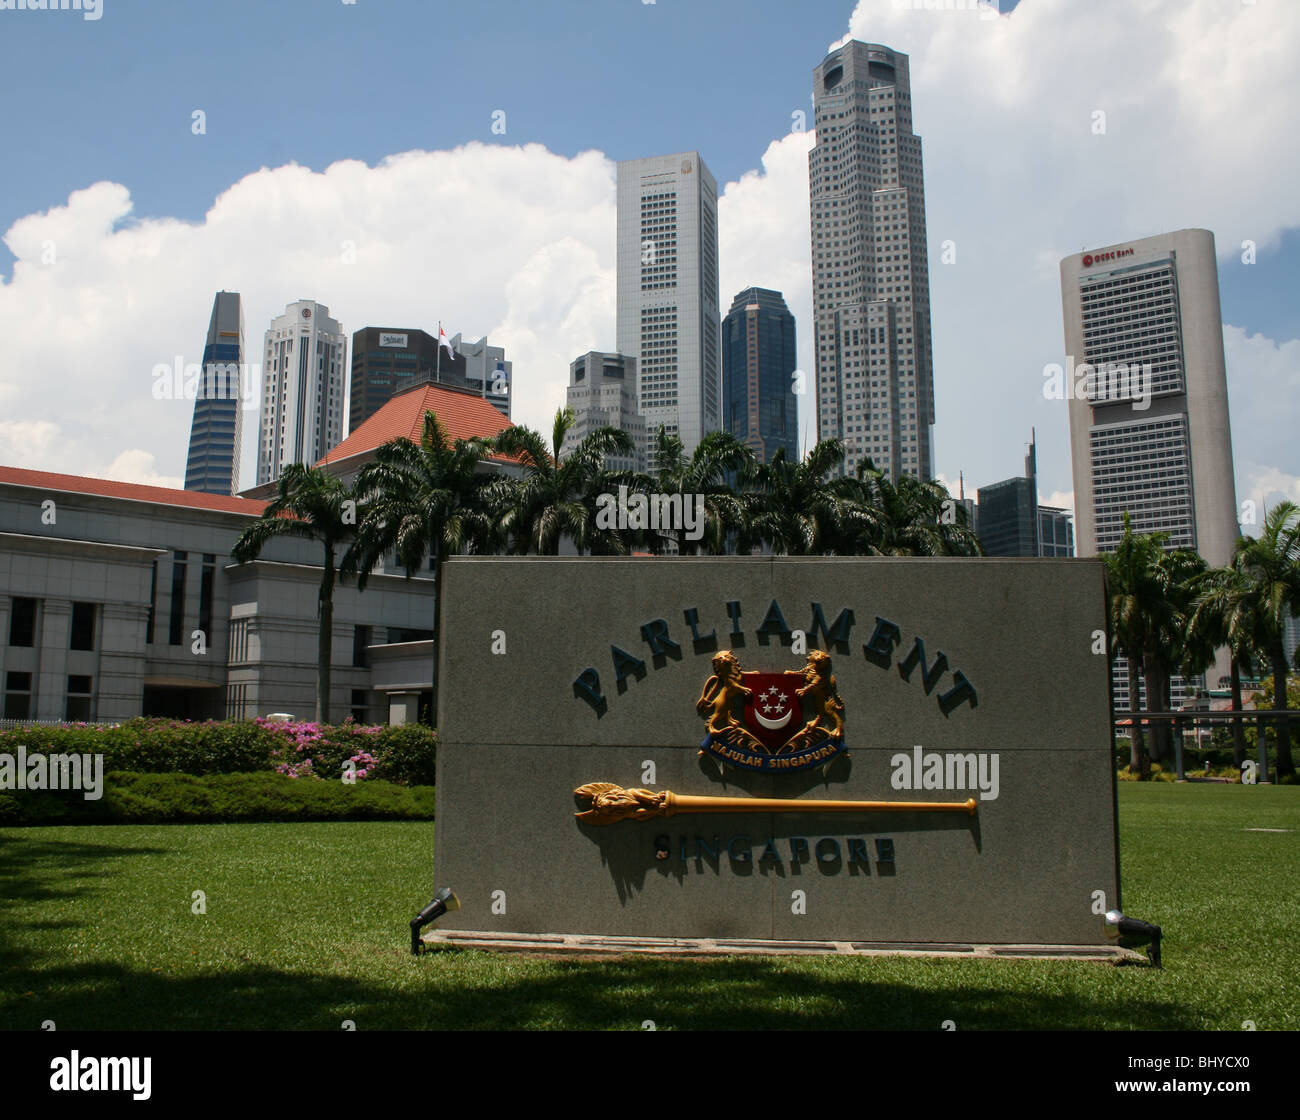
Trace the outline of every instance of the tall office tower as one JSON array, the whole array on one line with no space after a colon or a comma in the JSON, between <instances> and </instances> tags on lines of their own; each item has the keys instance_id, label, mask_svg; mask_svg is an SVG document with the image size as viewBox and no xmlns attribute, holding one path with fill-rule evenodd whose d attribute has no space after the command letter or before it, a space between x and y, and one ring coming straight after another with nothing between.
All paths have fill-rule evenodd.
<instances>
[{"instance_id":1,"label":"tall office tower","mask_svg":"<svg viewBox=\"0 0 1300 1120\"><path fill-rule=\"evenodd\" d=\"M186 467L185 489L232 496L238 491L243 418L241 367L245 363L244 326L240 294L221 290L215 297L202 358L202 377L195 403Z\"/></svg>"},{"instance_id":2,"label":"tall office tower","mask_svg":"<svg viewBox=\"0 0 1300 1120\"><path fill-rule=\"evenodd\" d=\"M704 435L722 426L719 344L717 193L715 180L695 151L617 163L617 351L638 361L638 407L652 436L661 425L680 439L687 454L691 454Z\"/></svg>"},{"instance_id":3,"label":"tall office tower","mask_svg":"<svg viewBox=\"0 0 1300 1120\"><path fill-rule=\"evenodd\" d=\"M627 356L592 351L577 358L570 365L570 383L566 391L566 406L574 410L575 422L566 435L561 454L567 456L592 430L606 426L626 432L633 441L633 454L629 456L606 455L605 469L636 471L645 470L647 463L647 427L636 406L636 359Z\"/></svg>"},{"instance_id":4,"label":"tall office tower","mask_svg":"<svg viewBox=\"0 0 1300 1120\"><path fill-rule=\"evenodd\" d=\"M356 431L362 423L388 402L399 385L408 384L415 379L423 379L426 372L431 376L436 366L437 339L423 330L411 328L383 328L365 327L353 333L349 395L349 433ZM444 351L443 362L451 366Z\"/></svg>"},{"instance_id":5,"label":"tall office tower","mask_svg":"<svg viewBox=\"0 0 1300 1120\"><path fill-rule=\"evenodd\" d=\"M932 427L934 423L933 372L921 139L913 133L908 56L883 46L852 41L829 54L813 73L816 143L809 156L818 439L841 438L846 444L848 474L867 456L894 480L905 474L928 479L933 473Z\"/></svg>"},{"instance_id":6,"label":"tall office tower","mask_svg":"<svg viewBox=\"0 0 1300 1120\"><path fill-rule=\"evenodd\" d=\"M796 342L795 321L780 292L751 286L738 294L722 324L723 428L749 447L760 462L768 462L779 448L784 448L787 461L799 460L797 409L794 379L796 367Z\"/></svg>"},{"instance_id":7,"label":"tall office tower","mask_svg":"<svg viewBox=\"0 0 1300 1120\"><path fill-rule=\"evenodd\" d=\"M1228 564L1239 536L1214 238L1208 230L1185 230L1066 257L1060 264L1067 363L1064 385L1071 388L1069 410L1079 556L1113 550L1123 534L1123 513L1130 513L1135 532L1168 531L1170 548L1194 548L1212 567Z\"/></svg>"},{"instance_id":8,"label":"tall office tower","mask_svg":"<svg viewBox=\"0 0 1300 1120\"><path fill-rule=\"evenodd\" d=\"M309 299L289 304L284 314L274 320L265 334L263 388L258 444L258 485L277 480L284 466L293 463L314 464L341 441L345 408L344 391L347 340L339 323L330 317L328 308Z\"/></svg>"},{"instance_id":9,"label":"tall office tower","mask_svg":"<svg viewBox=\"0 0 1300 1120\"><path fill-rule=\"evenodd\" d=\"M1067 362L1063 382L1069 402L1078 555L1086 557L1114 549L1123 535L1123 514L1130 514L1135 533L1169 532L1168 548L1193 548L1213 567L1229 563L1239 534L1236 504L1221 317L1213 233L1205 230L1183 230L1066 257L1060 264ZM1222 656L1214 677L1225 675L1227 660ZM1127 680L1119 690L1127 707Z\"/></svg>"}]
</instances>

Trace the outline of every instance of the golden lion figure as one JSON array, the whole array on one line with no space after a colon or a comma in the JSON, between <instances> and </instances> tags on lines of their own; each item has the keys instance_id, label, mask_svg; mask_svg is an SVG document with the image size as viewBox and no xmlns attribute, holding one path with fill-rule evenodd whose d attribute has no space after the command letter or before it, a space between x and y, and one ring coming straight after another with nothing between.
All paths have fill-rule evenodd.
<instances>
[{"instance_id":1,"label":"golden lion figure","mask_svg":"<svg viewBox=\"0 0 1300 1120\"><path fill-rule=\"evenodd\" d=\"M812 718L780 748L781 752L798 750L829 739L839 740L843 737L845 707L838 693L836 681L831 674L831 657L823 651L814 650L808 653L805 666L799 670L786 670L786 675L801 676L806 683L796 690L796 694L804 703L804 711L812 714Z\"/></svg>"},{"instance_id":2,"label":"golden lion figure","mask_svg":"<svg viewBox=\"0 0 1300 1120\"><path fill-rule=\"evenodd\" d=\"M709 733L716 739L731 745L769 753L761 740L746 728L739 717L745 701L752 697L752 691L743 684L741 666L731 650L717 652L712 659L714 674L708 678L696 706L697 714L706 720Z\"/></svg>"},{"instance_id":3,"label":"golden lion figure","mask_svg":"<svg viewBox=\"0 0 1300 1120\"><path fill-rule=\"evenodd\" d=\"M661 815L667 803L668 791L652 791L642 788L624 789L612 783L588 783L573 792L586 807L584 811L576 814L577 819L592 824L607 824L626 819L644 820Z\"/></svg>"}]
</instances>

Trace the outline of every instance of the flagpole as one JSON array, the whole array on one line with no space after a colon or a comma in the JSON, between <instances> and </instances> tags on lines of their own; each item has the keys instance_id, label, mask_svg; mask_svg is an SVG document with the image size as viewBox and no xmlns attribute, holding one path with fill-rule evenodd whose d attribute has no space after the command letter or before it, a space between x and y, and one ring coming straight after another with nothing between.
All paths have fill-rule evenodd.
<instances>
[{"instance_id":1,"label":"flagpole","mask_svg":"<svg viewBox=\"0 0 1300 1120\"><path fill-rule=\"evenodd\" d=\"M436 358L435 381L440 382L440 361L442 345L442 328L441 321L438 321L437 353Z\"/></svg>"}]
</instances>

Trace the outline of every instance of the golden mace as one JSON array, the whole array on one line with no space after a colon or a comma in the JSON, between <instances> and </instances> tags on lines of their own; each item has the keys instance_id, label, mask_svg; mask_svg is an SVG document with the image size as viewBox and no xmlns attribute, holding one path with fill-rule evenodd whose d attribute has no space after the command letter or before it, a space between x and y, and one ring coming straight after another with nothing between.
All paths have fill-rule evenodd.
<instances>
[{"instance_id":1,"label":"golden mace","mask_svg":"<svg viewBox=\"0 0 1300 1120\"><path fill-rule=\"evenodd\" d=\"M973 816L977 810L977 802L973 797L964 802L909 802L821 800L680 795L669 791L656 792L645 789L624 789L612 783L595 782L582 785L573 794L586 809L575 814L577 819L589 824L604 825L627 819L642 820L673 816L680 813L835 812L963 812Z\"/></svg>"}]
</instances>

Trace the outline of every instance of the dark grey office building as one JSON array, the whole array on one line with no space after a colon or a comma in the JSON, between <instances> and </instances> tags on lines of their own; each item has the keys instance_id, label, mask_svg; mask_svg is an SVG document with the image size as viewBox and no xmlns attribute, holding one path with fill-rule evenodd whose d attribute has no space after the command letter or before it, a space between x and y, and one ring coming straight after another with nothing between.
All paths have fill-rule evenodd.
<instances>
[{"instance_id":1,"label":"dark grey office building","mask_svg":"<svg viewBox=\"0 0 1300 1120\"><path fill-rule=\"evenodd\" d=\"M723 428L751 449L760 462L769 462L779 448L784 448L787 460L799 460L797 406L793 378L796 367L796 322L779 291L750 287L737 294L722 326Z\"/></svg>"},{"instance_id":2,"label":"dark grey office building","mask_svg":"<svg viewBox=\"0 0 1300 1120\"><path fill-rule=\"evenodd\" d=\"M352 359L349 407L349 432L356 431L362 423L388 402L398 384L409 384L426 376L431 379L439 365L437 339L423 330L408 328L382 328L366 327L355 332L352 341ZM441 365L446 373L458 376L463 381L465 373L465 359L459 355L453 360L443 351Z\"/></svg>"},{"instance_id":3,"label":"dark grey office building","mask_svg":"<svg viewBox=\"0 0 1300 1120\"><path fill-rule=\"evenodd\" d=\"M1005 557L1032 557L1037 555L1037 507L1034 480L1024 477L1015 477L978 489L979 523L979 537L987 555Z\"/></svg>"},{"instance_id":4,"label":"dark grey office building","mask_svg":"<svg viewBox=\"0 0 1300 1120\"><path fill-rule=\"evenodd\" d=\"M978 489L978 535L987 555L1009 557L1071 557L1075 555L1073 525L1069 511L1055 507L1041 506L1037 502L1036 435L1031 441L1025 460L1025 476L1006 480Z\"/></svg>"},{"instance_id":5,"label":"dark grey office building","mask_svg":"<svg viewBox=\"0 0 1300 1120\"><path fill-rule=\"evenodd\" d=\"M228 496L238 492L243 413L241 366L245 362L244 333L241 299L238 293L220 291L215 297L202 358L203 377L198 386L187 457L184 489Z\"/></svg>"}]
</instances>

